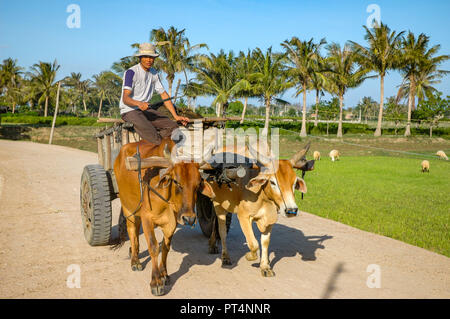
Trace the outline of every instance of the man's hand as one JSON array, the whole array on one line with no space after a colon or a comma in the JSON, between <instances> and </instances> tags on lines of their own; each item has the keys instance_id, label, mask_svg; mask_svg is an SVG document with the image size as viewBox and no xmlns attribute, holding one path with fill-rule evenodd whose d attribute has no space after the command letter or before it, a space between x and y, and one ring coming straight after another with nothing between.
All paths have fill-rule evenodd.
<instances>
[{"instance_id":1,"label":"man's hand","mask_svg":"<svg viewBox=\"0 0 450 319\"><path fill-rule=\"evenodd\" d=\"M189 122L189 118L181 116L177 116L179 115L175 116L174 118L177 122L181 122L183 126L186 126Z\"/></svg>"},{"instance_id":2,"label":"man's hand","mask_svg":"<svg viewBox=\"0 0 450 319\"><path fill-rule=\"evenodd\" d=\"M143 111L147 110L149 108L149 104L146 102L142 102L140 101L137 105L139 108L140 109Z\"/></svg>"}]
</instances>

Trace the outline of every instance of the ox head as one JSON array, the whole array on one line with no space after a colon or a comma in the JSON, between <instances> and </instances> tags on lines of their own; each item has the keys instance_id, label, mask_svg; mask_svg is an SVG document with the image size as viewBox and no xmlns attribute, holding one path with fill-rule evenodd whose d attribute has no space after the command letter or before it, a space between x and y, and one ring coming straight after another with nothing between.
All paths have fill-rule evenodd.
<instances>
[{"instance_id":1,"label":"ox head","mask_svg":"<svg viewBox=\"0 0 450 319\"><path fill-rule=\"evenodd\" d=\"M167 145L164 149L164 157L167 161L167 165L160 170L159 176L159 180L155 186L157 190L160 189L169 188L170 201L178 223L183 225L193 225L196 219L196 215L194 209L197 198L197 191L211 198L215 196L211 186L203 181L200 175L199 169L201 164L195 162L191 160L187 161L177 158L176 151L170 152Z\"/></svg>"},{"instance_id":2,"label":"ox head","mask_svg":"<svg viewBox=\"0 0 450 319\"><path fill-rule=\"evenodd\" d=\"M297 215L298 209L295 199L294 191L298 190L305 194L307 190L305 181L301 178L297 176L295 169L306 171L314 169L314 160L307 161L305 157L311 143L308 143L303 149L298 152L289 160L281 160L275 159L269 154L261 154L252 149L249 144L249 151L264 165L261 171L256 177L252 178L246 186L246 188L255 193L260 192L275 204L279 213L283 213L287 217L292 217Z\"/></svg>"}]
</instances>

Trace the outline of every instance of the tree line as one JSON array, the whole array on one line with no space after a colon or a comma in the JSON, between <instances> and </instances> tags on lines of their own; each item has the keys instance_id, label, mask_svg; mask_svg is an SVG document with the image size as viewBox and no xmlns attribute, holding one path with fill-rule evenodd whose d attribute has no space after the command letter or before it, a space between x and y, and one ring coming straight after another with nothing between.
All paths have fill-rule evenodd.
<instances>
[{"instance_id":1,"label":"tree line","mask_svg":"<svg viewBox=\"0 0 450 319\"><path fill-rule=\"evenodd\" d=\"M415 113L434 122L443 117L448 110L449 97L443 98L434 86L449 72L440 68L441 63L449 59L450 55L437 55L441 45L430 46L430 37L422 33L417 36L410 31L393 32L386 24L381 23L372 29L363 26L365 33L363 45L349 40L342 46L336 42L328 43L324 38L316 42L312 39L302 40L295 36L280 43L283 51L274 53L271 47L264 51L259 48L238 52L221 50L217 53L200 54L198 50L204 48L209 50L206 43L192 45L185 33L185 29L179 30L173 26L166 30L162 28L151 30L150 41L157 45L160 55L154 66L164 74L168 84L168 94L172 96L176 76L180 75L174 94L182 94L189 105L193 105L198 96L213 97L212 105L217 116L224 115L232 104L239 100L244 101L241 113L241 124L245 118L249 98L257 98L263 103L265 110L265 122L263 133L268 131L271 113L275 107L286 108L289 103L281 98L286 90L293 88L299 100L299 113L302 117L301 136L306 136L306 121L307 115L306 96L309 91L314 91L316 99L312 114L316 127L319 115L325 119L337 115L339 123L336 137L342 137L342 127L344 98L349 89L357 88L368 78L378 78L380 82L380 103L365 97L356 107L354 111L364 111L365 117L369 112L378 117L374 136L381 136L382 120L406 118L405 136L410 136L411 120ZM54 63L42 62L33 65L27 73L17 62L9 57L0 66L0 103L10 106L13 113L18 105L43 111L44 116L48 115L50 101L54 100L56 93L56 75L60 66L55 59ZM95 110L99 118L102 113L102 107L107 107L110 115L117 115L120 96L123 72L130 67L138 63L138 58L130 56L113 63L111 70L101 72L90 79L82 80L81 74L73 72L62 80L61 106L67 110L87 114ZM402 79L396 96L388 98L386 107L384 101L384 80L387 73L394 70L400 72ZM326 91L333 96L332 102L320 101ZM131 48L139 47L135 42ZM180 86L182 77L185 83Z\"/></svg>"}]
</instances>

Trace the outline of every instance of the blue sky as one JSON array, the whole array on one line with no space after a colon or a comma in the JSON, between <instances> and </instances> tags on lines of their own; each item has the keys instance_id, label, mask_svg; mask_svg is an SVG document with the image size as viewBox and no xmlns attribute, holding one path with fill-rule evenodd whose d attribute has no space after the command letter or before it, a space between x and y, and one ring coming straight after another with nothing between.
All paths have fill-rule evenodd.
<instances>
[{"instance_id":1,"label":"blue sky","mask_svg":"<svg viewBox=\"0 0 450 319\"><path fill-rule=\"evenodd\" d=\"M272 45L274 51L281 50L280 42L295 36L308 40L312 37L317 40L324 37L329 42L337 42L343 45L348 39L365 44L363 26L371 13L365 10L371 3L380 7L381 20L394 30L412 30L415 34L424 33L431 37L431 44L441 44L440 54L450 54L450 20L448 16L450 9L450 1L429 0L425 1L404 0L336 1L291 0L268 1L247 0L159 1L68 0L12 1L0 0L0 60L10 57L17 59L20 65L27 68L38 61L52 61L56 58L61 67L58 74L59 79L73 72L81 72L84 79L110 68L113 62L133 53L130 43L149 41L150 29L162 27L166 29L172 25L179 29L186 28L186 33L192 44L207 43L210 51L216 53L221 49L235 51L259 48L264 50ZM379 79L367 80L361 87L348 91L345 97L345 106L354 106L364 96L369 96L379 101ZM81 10L81 28L67 28L66 21L70 13L65 11L70 4L78 4ZM395 95L402 78L397 72L391 72L385 79L385 97ZM448 75L436 88L450 96L450 77ZM292 96L292 90L282 96L286 100L298 103L299 99ZM314 103L314 96L311 92L308 96L308 104ZM442 68L450 71L450 62L446 62ZM203 99L200 103L205 104L211 100Z\"/></svg>"}]
</instances>

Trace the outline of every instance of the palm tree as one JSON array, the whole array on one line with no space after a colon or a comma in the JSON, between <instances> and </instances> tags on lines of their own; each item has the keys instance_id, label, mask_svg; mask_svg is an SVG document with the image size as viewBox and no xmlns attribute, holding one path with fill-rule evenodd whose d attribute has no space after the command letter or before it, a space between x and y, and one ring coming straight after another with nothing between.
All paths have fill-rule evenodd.
<instances>
[{"instance_id":1,"label":"palm tree","mask_svg":"<svg viewBox=\"0 0 450 319\"><path fill-rule=\"evenodd\" d=\"M110 105L119 100L120 96L121 78L116 74L110 71L104 71L99 74L94 76L94 81L93 85L97 92L97 95L100 100L99 103L98 118L102 117L101 116L102 106L104 101L107 99Z\"/></svg>"},{"instance_id":2,"label":"palm tree","mask_svg":"<svg viewBox=\"0 0 450 319\"><path fill-rule=\"evenodd\" d=\"M221 116L225 108L224 108L230 100L238 96L240 92L250 89L250 83L245 79L238 79L234 55L231 50L227 55L222 49L217 56L211 52L209 56L203 56L199 57L199 63L194 69L196 75L195 82L190 83L190 91L195 93L195 95L214 96L215 98L212 104L216 106L216 115Z\"/></svg>"},{"instance_id":3,"label":"palm tree","mask_svg":"<svg viewBox=\"0 0 450 319\"><path fill-rule=\"evenodd\" d=\"M293 82L286 81L285 74L283 71L283 67L282 63L283 55L272 53L272 48L270 47L264 54L259 48L255 49L255 56L257 71L250 77L254 82L254 86L255 94L263 100L265 105L265 124L262 133L263 135L267 135L268 131L270 111L272 100L279 102L286 102L276 98L278 96L284 92L288 88L293 86Z\"/></svg>"},{"instance_id":4,"label":"palm tree","mask_svg":"<svg viewBox=\"0 0 450 319\"><path fill-rule=\"evenodd\" d=\"M368 41L369 46L365 47L355 42L351 41L350 42L353 46L354 51L357 53L358 62L366 68L377 73L380 78L380 103L378 117L378 121L374 136L381 136L381 128L383 115L384 93L384 79L387 71L395 68L397 59L400 41L404 31L397 34L395 31L391 31L387 25L381 23L380 27L376 25L372 32L368 27L363 26L366 32L364 39Z\"/></svg>"},{"instance_id":5,"label":"palm tree","mask_svg":"<svg viewBox=\"0 0 450 319\"><path fill-rule=\"evenodd\" d=\"M311 80L310 87L311 90L315 90L316 94L315 115L314 127L318 127L318 115L319 109L320 97L324 96L324 92L326 89L327 83L327 79L324 74L324 70L328 67L326 67L324 58L317 51L317 63L315 64L314 69Z\"/></svg>"},{"instance_id":6,"label":"palm tree","mask_svg":"<svg viewBox=\"0 0 450 319\"><path fill-rule=\"evenodd\" d=\"M408 34L403 40L402 39L399 57L399 67L405 81L409 81L408 113L407 125L404 136L410 136L411 134L410 128L411 124L411 114L414 100L415 100L416 87L417 81L420 76L421 70L434 69L434 72L441 72L441 70L437 70L437 66L450 58L449 55L434 56L440 48L440 45L436 45L428 49L429 41L429 37L422 33L417 38L410 30Z\"/></svg>"},{"instance_id":7,"label":"palm tree","mask_svg":"<svg viewBox=\"0 0 450 319\"><path fill-rule=\"evenodd\" d=\"M17 61L10 58L3 60L3 65L0 65L0 95L6 89L6 100L12 103L12 113L15 113L15 108L23 94L22 93L22 73L23 68L17 65Z\"/></svg>"},{"instance_id":8,"label":"palm tree","mask_svg":"<svg viewBox=\"0 0 450 319\"><path fill-rule=\"evenodd\" d=\"M330 85L329 89L330 93L337 95L340 103L339 122L338 126L337 137L342 137L342 115L344 95L349 88L354 88L360 85L366 79L371 77L365 75L370 71L361 66L357 68L356 55L349 44L344 45L342 49L340 45L336 43L333 43L327 46L328 56L327 60L328 66L328 77Z\"/></svg>"},{"instance_id":9,"label":"palm tree","mask_svg":"<svg viewBox=\"0 0 450 319\"><path fill-rule=\"evenodd\" d=\"M321 46L326 43L325 39L321 39L319 43L315 44L312 38L308 41L302 41L296 37L292 37L291 41L286 40L281 44L285 49L288 62L287 65L289 77L299 84L300 88L299 91L303 93L302 125L300 135L302 137L306 136L306 95L317 69L318 52Z\"/></svg>"},{"instance_id":10,"label":"palm tree","mask_svg":"<svg viewBox=\"0 0 450 319\"><path fill-rule=\"evenodd\" d=\"M414 95L417 96L419 103L429 96L433 94L439 91L433 86L441 82L442 77L449 73L449 71L442 70L438 70L436 64L428 64L420 66L419 72L415 80L415 90ZM397 96L397 101L408 97L410 88L410 82L409 78L405 78L399 88ZM416 110L415 109L415 99L413 99L412 104L412 111Z\"/></svg>"},{"instance_id":11,"label":"palm tree","mask_svg":"<svg viewBox=\"0 0 450 319\"><path fill-rule=\"evenodd\" d=\"M78 73L72 72L71 75L64 78L63 82L64 86L68 87L72 89L69 95L70 97L70 102L74 107L76 110L76 103L82 95L82 87L81 89L82 84L81 77L82 77L81 73Z\"/></svg>"},{"instance_id":12,"label":"palm tree","mask_svg":"<svg viewBox=\"0 0 450 319\"><path fill-rule=\"evenodd\" d=\"M193 69L198 56L198 55L193 54L193 51L207 46L204 43L191 46L186 36L184 35L185 29L178 31L175 27L171 26L166 32L163 28L156 29L152 29L150 37L150 40L154 42L159 46L160 58L155 61L155 67L165 72L168 83L168 92L169 96L172 96L172 88L175 75L180 72L184 72L186 79L186 85L187 83L187 75L186 70Z\"/></svg>"},{"instance_id":13,"label":"palm tree","mask_svg":"<svg viewBox=\"0 0 450 319\"><path fill-rule=\"evenodd\" d=\"M256 70L255 60L250 50L248 50L247 54L241 51L238 56L236 63L237 72L237 76L239 80L244 79L249 80L251 76ZM250 89L241 91L239 95L244 98L244 104L241 116L240 124L242 124L244 121L246 110L247 110L248 98L254 96L254 92L249 81Z\"/></svg>"},{"instance_id":14,"label":"palm tree","mask_svg":"<svg viewBox=\"0 0 450 319\"><path fill-rule=\"evenodd\" d=\"M48 102L51 94L56 84L55 80L56 74L60 67L55 59L53 63L43 62L40 61L38 64L34 64L31 68L30 76L37 88L42 94L38 102L40 105L41 100L45 99L44 117L46 117L48 113Z\"/></svg>"}]
</instances>

